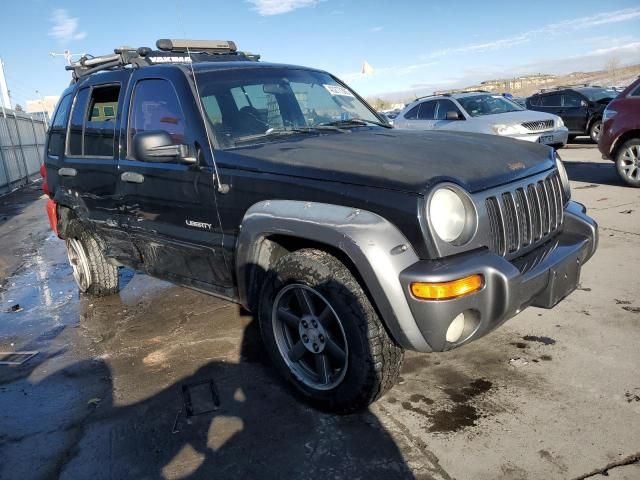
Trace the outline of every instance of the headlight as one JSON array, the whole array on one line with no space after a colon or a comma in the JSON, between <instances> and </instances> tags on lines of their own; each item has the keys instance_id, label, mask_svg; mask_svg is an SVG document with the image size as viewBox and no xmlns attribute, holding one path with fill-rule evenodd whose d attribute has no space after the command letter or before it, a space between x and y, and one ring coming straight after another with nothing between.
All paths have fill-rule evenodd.
<instances>
[{"instance_id":1,"label":"headlight","mask_svg":"<svg viewBox=\"0 0 640 480\"><path fill-rule=\"evenodd\" d=\"M563 188L564 194L564 199L566 203L571 198L570 185L569 179L566 170L562 161L558 155L554 151L555 160Z\"/></svg>"},{"instance_id":2,"label":"headlight","mask_svg":"<svg viewBox=\"0 0 640 480\"><path fill-rule=\"evenodd\" d=\"M509 135L516 135L522 133L518 125L511 125L497 124L492 126L493 131L498 135L508 136Z\"/></svg>"},{"instance_id":3,"label":"headlight","mask_svg":"<svg viewBox=\"0 0 640 480\"><path fill-rule=\"evenodd\" d=\"M614 117L617 113L618 112L614 110L609 108L606 108L603 113L603 122L605 122L610 119Z\"/></svg>"},{"instance_id":4,"label":"headlight","mask_svg":"<svg viewBox=\"0 0 640 480\"><path fill-rule=\"evenodd\" d=\"M558 129L559 128L564 127L565 125L562 118L561 117L557 117L556 125Z\"/></svg>"},{"instance_id":5,"label":"headlight","mask_svg":"<svg viewBox=\"0 0 640 480\"><path fill-rule=\"evenodd\" d=\"M470 199L456 187L451 186L443 186L434 191L430 198L428 208L428 213L431 226L435 234L443 241L455 244L462 244L469 240L475 231L476 225L476 218L475 209Z\"/></svg>"}]
</instances>

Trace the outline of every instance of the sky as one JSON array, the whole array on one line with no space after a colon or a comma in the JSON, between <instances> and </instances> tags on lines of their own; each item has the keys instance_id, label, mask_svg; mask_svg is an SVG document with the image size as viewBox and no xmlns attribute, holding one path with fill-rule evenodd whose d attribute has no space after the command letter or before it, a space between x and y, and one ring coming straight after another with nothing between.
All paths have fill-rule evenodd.
<instances>
[{"instance_id":1,"label":"sky","mask_svg":"<svg viewBox=\"0 0 640 480\"><path fill-rule=\"evenodd\" d=\"M602 68L609 59L616 58L623 64L640 63L640 4L637 0L485 1L366 0L164 0L107 0L102 2L81 0L2 0L0 7L0 52L14 105L42 95L58 95L69 83L70 73L64 70L65 59L49 55L67 49L74 53L108 54L117 46L154 46L158 38L188 38L234 40L240 49L261 54L264 61L295 64L324 69L340 77L362 95L370 97L397 92L405 93L418 90L423 94L435 89L469 85L482 80L534 73L568 73ZM365 60L373 67L373 75L363 75L360 70Z\"/></svg>"}]
</instances>

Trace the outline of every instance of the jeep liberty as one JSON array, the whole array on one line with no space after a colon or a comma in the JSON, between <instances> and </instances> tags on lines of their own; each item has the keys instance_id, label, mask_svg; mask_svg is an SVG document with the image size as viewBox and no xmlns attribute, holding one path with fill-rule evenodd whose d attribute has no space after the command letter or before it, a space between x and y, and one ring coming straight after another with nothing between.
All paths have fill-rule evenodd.
<instances>
[{"instance_id":1,"label":"jeep liberty","mask_svg":"<svg viewBox=\"0 0 640 480\"><path fill-rule=\"evenodd\" d=\"M118 269L124 266L241 304L257 317L263 341L274 365L307 401L327 410L343 413L359 410L382 396L397 380L405 350L440 352L456 348L485 335L530 305L550 309L577 287L582 266L597 248L597 225L571 197L565 169L551 147L496 136L447 131L417 132L394 130L355 92L330 73L310 68L260 62L258 56L238 51L233 42L158 40L156 50L123 48L101 57L86 56L68 67L74 79L61 96L48 136L43 173L49 219L54 232L65 241L73 274L81 292L97 295L118 293Z\"/></svg>"}]
</instances>

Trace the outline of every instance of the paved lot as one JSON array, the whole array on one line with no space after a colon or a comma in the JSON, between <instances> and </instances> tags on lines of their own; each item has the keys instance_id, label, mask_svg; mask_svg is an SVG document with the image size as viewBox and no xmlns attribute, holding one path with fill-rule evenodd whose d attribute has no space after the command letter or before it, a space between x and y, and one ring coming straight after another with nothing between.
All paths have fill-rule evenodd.
<instances>
[{"instance_id":1,"label":"paved lot","mask_svg":"<svg viewBox=\"0 0 640 480\"><path fill-rule=\"evenodd\" d=\"M119 295L101 300L77 295L62 243L49 234L41 197L34 188L0 199L0 346L1 351L34 350L40 353L19 367L0 366L0 479L87 478L313 478L526 479L585 478L638 479L640 470L640 191L621 186L610 163L600 160L595 147L584 142L561 151L572 180L574 198L586 204L601 226L599 252L584 268L580 288L552 311L530 308L492 334L457 351L430 355L408 354L399 384L366 413L344 417L321 414L299 403L267 363L253 320L236 306L138 274L123 272L124 287ZM190 392L195 413L212 408L209 380L214 382L220 405L214 412L188 417L182 390Z\"/></svg>"}]
</instances>

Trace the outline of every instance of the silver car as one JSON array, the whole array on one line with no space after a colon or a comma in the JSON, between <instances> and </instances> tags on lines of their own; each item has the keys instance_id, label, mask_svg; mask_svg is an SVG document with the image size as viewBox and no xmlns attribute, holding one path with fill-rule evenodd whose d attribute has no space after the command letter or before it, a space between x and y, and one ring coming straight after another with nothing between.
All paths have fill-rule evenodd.
<instances>
[{"instance_id":1,"label":"silver car","mask_svg":"<svg viewBox=\"0 0 640 480\"><path fill-rule=\"evenodd\" d=\"M568 131L560 117L552 114L528 110L499 94L492 94L488 92L471 92L467 93L422 97L407 106L394 120L394 128L421 130L445 130L464 131L505 136L521 140L546 144L558 148L565 146L568 139Z\"/></svg>"}]
</instances>

